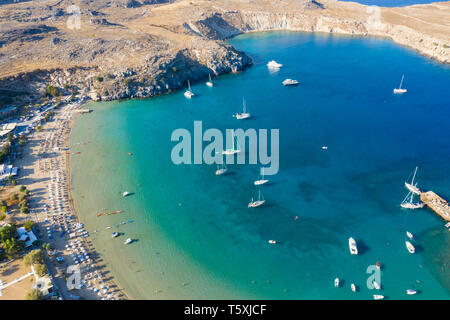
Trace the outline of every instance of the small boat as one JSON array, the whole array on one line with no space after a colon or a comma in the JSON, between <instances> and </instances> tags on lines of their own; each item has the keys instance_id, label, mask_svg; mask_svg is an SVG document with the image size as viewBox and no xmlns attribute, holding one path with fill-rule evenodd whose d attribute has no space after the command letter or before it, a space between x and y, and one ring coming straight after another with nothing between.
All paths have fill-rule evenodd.
<instances>
[{"instance_id":1,"label":"small boat","mask_svg":"<svg viewBox=\"0 0 450 320\"><path fill-rule=\"evenodd\" d=\"M376 265L377 269L380 269L381 267L380 263L378 262L376 262Z\"/></svg>"},{"instance_id":2,"label":"small boat","mask_svg":"<svg viewBox=\"0 0 450 320\"><path fill-rule=\"evenodd\" d=\"M238 153L242 152L241 151L241 150L235 148L235 142L234 131L232 131L232 138L233 144L232 149L223 150L222 153L224 155L232 155Z\"/></svg>"},{"instance_id":3,"label":"small boat","mask_svg":"<svg viewBox=\"0 0 450 320\"><path fill-rule=\"evenodd\" d=\"M406 231L407 238L408 237L411 241L413 238L413 234L408 231Z\"/></svg>"},{"instance_id":4,"label":"small boat","mask_svg":"<svg viewBox=\"0 0 450 320\"><path fill-rule=\"evenodd\" d=\"M286 79L281 83L285 86L290 86L297 85L300 83L296 80L292 79L287 78L289 79Z\"/></svg>"},{"instance_id":5,"label":"small boat","mask_svg":"<svg viewBox=\"0 0 450 320\"><path fill-rule=\"evenodd\" d=\"M447 228L450 228L450 222L449 222L445 224L446 229Z\"/></svg>"},{"instance_id":6,"label":"small boat","mask_svg":"<svg viewBox=\"0 0 450 320\"><path fill-rule=\"evenodd\" d=\"M419 195L421 194L421 192L417 186L417 182L415 185L414 182L414 181L418 168L417 166L415 169L411 183L406 182L404 183L406 188L413 193Z\"/></svg>"},{"instance_id":7,"label":"small boat","mask_svg":"<svg viewBox=\"0 0 450 320\"><path fill-rule=\"evenodd\" d=\"M349 241L349 245L350 253L354 255L357 255L358 253L357 244L356 246L356 242L351 236L348 241Z\"/></svg>"},{"instance_id":8,"label":"small boat","mask_svg":"<svg viewBox=\"0 0 450 320\"><path fill-rule=\"evenodd\" d=\"M384 296L382 295L373 295L374 300L380 300L384 299Z\"/></svg>"},{"instance_id":9,"label":"small boat","mask_svg":"<svg viewBox=\"0 0 450 320\"><path fill-rule=\"evenodd\" d=\"M423 208L424 207L424 203L418 202L414 202L414 199L415 193L411 191L410 190L404 199L401 203L400 206L405 209L411 209L411 210Z\"/></svg>"},{"instance_id":10,"label":"small boat","mask_svg":"<svg viewBox=\"0 0 450 320\"><path fill-rule=\"evenodd\" d=\"M131 194L131 193L126 191L125 192L124 191L122 195L124 196L122 197L125 197Z\"/></svg>"},{"instance_id":11,"label":"small boat","mask_svg":"<svg viewBox=\"0 0 450 320\"><path fill-rule=\"evenodd\" d=\"M119 236L119 233L117 232L113 232L112 235L113 239L114 238Z\"/></svg>"},{"instance_id":12,"label":"small boat","mask_svg":"<svg viewBox=\"0 0 450 320\"><path fill-rule=\"evenodd\" d=\"M265 202L265 201L261 194L261 192L259 189L259 193L258 200L254 201L252 197L250 204L249 202L248 207L249 208L253 208L258 207L264 204Z\"/></svg>"},{"instance_id":13,"label":"small boat","mask_svg":"<svg viewBox=\"0 0 450 320\"><path fill-rule=\"evenodd\" d=\"M378 284L375 280L373 283L374 288L378 290L382 289L381 288L380 284Z\"/></svg>"},{"instance_id":14,"label":"small boat","mask_svg":"<svg viewBox=\"0 0 450 320\"><path fill-rule=\"evenodd\" d=\"M415 249L413 245L408 241L405 241L406 246L410 254L411 253L415 253Z\"/></svg>"},{"instance_id":15,"label":"small boat","mask_svg":"<svg viewBox=\"0 0 450 320\"><path fill-rule=\"evenodd\" d=\"M262 185L268 182L269 181L268 179L264 179L264 168L262 168L261 171L262 171L262 175L261 179L254 181L254 185Z\"/></svg>"},{"instance_id":16,"label":"small boat","mask_svg":"<svg viewBox=\"0 0 450 320\"><path fill-rule=\"evenodd\" d=\"M407 295L413 295L417 294L417 291L411 289L407 289L406 292Z\"/></svg>"},{"instance_id":17,"label":"small boat","mask_svg":"<svg viewBox=\"0 0 450 320\"><path fill-rule=\"evenodd\" d=\"M206 82L206 85L209 87L213 87L213 84L210 73L209 76L209 81Z\"/></svg>"},{"instance_id":18,"label":"small boat","mask_svg":"<svg viewBox=\"0 0 450 320\"><path fill-rule=\"evenodd\" d=\"M282 67L283 65L279 63L275 62L277 61L271 60L273 61L269 61L267 64L267 67L270 69L278 69Z\"/></svg>"},{"instance_id":19,"label":"small boat","mask_svg":"<svg viewBox=\"0 0 450 320\"><path fill-rule=\"evenodd\" d=\"M111 226L108 226L104 229L111 229Z\"/></svg>"},{"instance_id":20,"label":"small boat","mask_svg":"<svg viewBox=\"0 0 450 320\"><path fill-rule=\"evenodd\" d=\"M243 112L241 113L236 113L235 117L237 118L235 119L241 120L250 118L250 113L247 113L246 108L246 103L244 97L243 99Z\"/></svg>"},{"instance_id":21,"label":"small boat","mask_svg":"<svg viewBox=\"0 0 450 320\"><path fill-rule=\"evenodd\" d=\"M352 282L351 287L352 292L356 292L356 288L355 283L354 285Z\"/></svg>"},{"instance_id":22,"label":"small boat","mask_svg":"<svg viewBox=\"0 0 450 320\"><path fill-rule=\"evenodd\" d=\"M322 150L326 150L329 148L326 146L322 146L321 148Z\"/></svg>"},{"instance_id":23,"label":"small boat","mask_svg":"<svg viewBox=\"0 0 450 320\"><path fill-rule=\"evenodd\" d=\"M275 244L278 243L274 240L269 240L268 242L271 244Z\"/></svg>"},{"instance_id":24,"label":"small boat","mask_svg":"<svg viewBox=\"0 0 450 320\"><path fill-rule=\"evenodd\" d=\"M401 87L404 79L404 75L402 75L402 77L399 88L394 88L393 93L396 94L402 94L407 92L407 89L402 89Z\"/></svg>"},{"instance_id":25,"label":"small boat","mask_svg":"<svg viewBox=\"0 0 450 320\"><path fill-rule=\"evenodd\" d=\"M125 245L131 243L133 240L131 238L127 238L124 243Z\"/></svg>"},{"instance_id":26,"label":"small boat","mask_svg":"<svg viewBox=\"0 0 450 320\"><path fill-rule=\"evenodd\" d=\"M221 167L220 168L218 164L216 172L215 174L217 175L221 175L227 172L228 169L227 168L225 163L223 162Z\"/></svg>"},{"instance_id":27,"label":"small boat","mask_svg":"<svg viewBox=\"0 0 450 320\"><path fill-rule=\"evenodd\" d=\"M339 278L335 278L334 282L334 286L337 287L339 287L340 282Z\"/></svg>"},{"instance_id":28,"label":"small boat","mask_svg":"<svg viewBox=\"0 0 450 320\"><path fill-rule=\"evenodd\" d=\"M190 98L195 95L194 94L191 90L190 83L188 79L188 89L189 90L185 91L184 95L186 98Z\"/></svg>"}]
</instances>

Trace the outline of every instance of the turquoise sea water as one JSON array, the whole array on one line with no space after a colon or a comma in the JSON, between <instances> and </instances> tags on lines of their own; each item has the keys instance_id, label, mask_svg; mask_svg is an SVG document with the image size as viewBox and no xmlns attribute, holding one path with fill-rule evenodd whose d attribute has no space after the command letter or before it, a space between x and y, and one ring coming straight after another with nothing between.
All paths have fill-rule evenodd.
<instances>
[{"instance_id":1,"label":"turquoise sea water","mask_svg":"<svg viewBox=\"0 0 450 320\"><path fill-rule=\"evenodd\" d=\"M444 2L446 1L432 0L340 0L338 1L355 2L366 5L371 5L383 7L400 7L413 5L420 4L425 4L437 2Z\"/></svg>"},{"instance_id":2,"label":"turquoise sea water","mask_svg":"<svg viewBox=\"0 0 450 320\"><path fill-rule=\"evenodd\" d=\"M239 36L229 42L252 56L255 65L244 72L215 78L215 87L209 88L202 83L191 86L197 96L188 101L180 91L151 99L92 104L93 114L80 116L71 138L73 155L71 159L75 204L97 247L121 286L134 298L205 298L338 299L371 299L373 294L382 294L391 299L449 299L448 251L450 238L443 221L427 209L411 212L398 207L406 192L403 184L417 164L419 186L450 199L450 68L386 40L305 33L275 32ZM215 176L216 166L200 165L173 165L170 159L171 149L176 144L170 141L172 130L179 128L192 129L194 120L203 120L203 128L280 128L280 171L263 190L267 204L259 209L247 209L247 202L258 193L252 182L258 178L259 165L229 165L229 175ZM377 261L382 263L381 293L366 288L366 268ZM408 254L404 243L406 229L415 235L416 254ZM239 122L231 115L242 110L242 96L253 118ZM351 235L358 241L360 256L350 256L347 240ZM403 73L408 94L394 97L392 90L397 86ZM276 73L269 73L266 63L273 58L285 66ZM299 87L283 87L280 82L288 77L300 80ZM125 213L96 217L96 213L121 210ZM336 276L344 280L343 288L334 288L333 281ZM420 290L420 294L413 297L404 295L407 288ZM125 234L112 240L111 233L117 229ZM353 281L359 288L359 293L352 293L349 286ZM122 243L128 237L139 240L127 246ZM125 199L121 195L123 190L135 193ZM267 244L269 239L278 240L276 245ZM130 218L134 222L119 226ZM119 225L108 230L105 226Z\"/></svg>"}]
</instances>

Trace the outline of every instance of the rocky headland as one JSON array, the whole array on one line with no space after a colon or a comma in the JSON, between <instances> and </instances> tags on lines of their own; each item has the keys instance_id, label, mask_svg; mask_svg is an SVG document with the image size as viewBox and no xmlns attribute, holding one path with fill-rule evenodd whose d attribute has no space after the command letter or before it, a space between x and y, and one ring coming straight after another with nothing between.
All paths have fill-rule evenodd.
<instances>
[{"instance_id":1,"label":"rocky headland","mask_svg":"<svg viewBox=\"0 0 450 320\"><path fill-rule=\"evenodd\" d=\"M43 0L39 1L7 1L0 5L0 101L2 94L31 101L44 95L48 85L59 88L62 93L81 92L96 101L103 101L128 98L144 98L178 89L186 85L187 80L196 81L208 76L241 71L252 64L251 58L224 41L228 38L241 33L274 30L283 30L336 33L349 35L385 37L444 63L450 63L450 2L445 2L397 8L375 8L348 2L329 0L184 0L175 1L155 0L81 0L77 1L61 0Z\"/></svg>"}]
</instances>

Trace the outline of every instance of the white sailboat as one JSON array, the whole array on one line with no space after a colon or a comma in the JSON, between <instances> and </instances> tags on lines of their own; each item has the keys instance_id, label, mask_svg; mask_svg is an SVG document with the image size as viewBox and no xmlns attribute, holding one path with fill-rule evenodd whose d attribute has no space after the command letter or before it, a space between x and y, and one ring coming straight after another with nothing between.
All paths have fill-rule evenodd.
<instances>
[{"instance_id":1,"label":"white sailboat","mask_svg":"<svg viewBox=\"0 0 450 320\"><path fill-rule=\"evenodd\" d=\"M209 76L209 81L206 82L206 85L209 87L213 87L213 84L210 73Z\"/></svg>"},{"instance_id":2,"label":"white sailboat","mask_svg":"<svg viewBox=\"0 0 450 320\"><path fill-rule=\"evenodd\" d=\"M239 153L242 151L240 150L235 148L235 142L234 131L232 131L232 138L233 144L232 149L223 150L222 153L224 155L233 155L237 153Z\"/></svg>"},{"instance_id":3,"label":"white sailboat","mask_svg":"<svg viewBox=\"0 0 450 320\"><path fill-rule=\"evenodd\" d=\"M356 292L356 288L355 283L354 285L352 282L351 287L352 292Z\"/></svg>"},{"instance_id":4,"label":"white sailboat","mask_svg":"<svg viewBox=\"0 0 450 320\"><path fill-rule=\"evenodd\" d=\"M227 172L228 168L227 169L226 165L224 161L222 164L222 166L217 165L216 175L221 175Z\"/></svg>"},{"instance_id":5,"label":"white sailboat","mask_svg":"<svg viewBox=\"0 0 450 320\"><path fill-rule=\"evenodd\" d=\"M131 192L124 191L126 192L123 192L122 196L125 197L131 194L129 193Z\"/></svg>"},{"instance_id":6,"label":"white sailboat","mask_svg":"<svg viewBox=\"0 0 450 320\"><path fill-rule=\"evenodd\" d=\"M350 253L353 255L357 255L358 253L357 244L356 246L356 242L351 236L348 241L349 241L349 245Z\"/></svg>"},{"instance_id":7,"label":"white sailboat","mask_svg":"<svg viewBox=\"0 0 450 320\"><path fill-rule=\"evenodd\" d=\"M262 195L260 189L259 191L258 200L254 201L253 196L252 198L249 204L248 203L248 208L253 208L258 207L264 204L265 202L265 200Z\"/></svg>"},{"instance_id":8,"label":"white sailboat","mask_svg":"<svg viewBox=\"0 0 450 320\"><path fill-rule=\"evenodd\" d=\"M415 253L415 248L409 241L405 241L406 246L410 254L411 253Z\"/></svg>"},{"instance_id":9,"label":"white sailboat","mask_svg":"<svg viewBox=\"0 0 450 320\"><path fill-rule=\"evenodd\" d=\"M125 244L130 244L133 240L131 238L127 238L124 243Z\"/></svg>"},{"instance_id":10,"label":"white sailboat","mask_svg":"<svg viewBox=\"0 0 450 320\"><path fill-rule=\"evenodd\" d=\"M407 289L406 292L407 295L413 295L417 294L417 291L412 289Z\"/></svg>"},{"instance_id":11,"label":"white sailboat","mask_svg":"<svg viewBox=\"0 0 450 320\"><path fill-rule=\"evenodd\" d=\"M262 172L261 179L254 181L254 185L262 185L268 182L269 181L268 179L264 179L264 168L261 169Z\"/></svg>"},{"instance_id":12,"label":"white sailboat","mask_svg":"<svg viewBox=\"0 0 450 320\"><path fill-rule=\"evenodd\" d=\"M184 95L186 98L190 98L195 95L194 94L191 90L190 83L190 82L188 79L188 89L189 90L185 91Z\"/></svg>"},{"instance_id":13,"label":"white sailboat","mask_svg":"<svg viewBox=\"0 0 450 320\"><path fill-rule=\"evenodd\" d=\"M421 193L421 192L417 186L417 182L416 184L414 184L414 180L418 169L418 167L416 167L414 172L413 177L411 181L411 183L405 182L405 187L410 191L415 194L420 195Z\"/></svg>"},{"instance_id":14,"label":"white sailboat","mask_svg":"<svg viewBox=\"0 0 450 320\"><path fill-rule=\"evenodd\" d=\"M410 190L400 205L402 208L409 209L419 209L424 207L424 203L416 202L415 204L414 199L414 195L416 194L411 191Z\"/></svg>"},{"instance_id":15,"label":"white sailboat","mask_svg":"<svg viewBox=\"0 0 450 320\"><path fill-rule=\"evenodd\" d=\"M243 99L243 112L241 113L236 113L235 117L239 120L246 119L250 118L250 113L247 113L246 108L246 102L244 98Z\"/></svg>"},{"instance_id":16,"label":"white sailboat","mask_svg":"<svg viewBox=\"0 0 450 320\"><path fill-rule=\"evenodd\" d=\"M374 300L380 300L384 299L384 296L382 295L373 295Z\"/></svg>"},{"instance_id":17,"label":"white sailboat","mask_svg":"<svg viewBox=\"0 0 450 320\"><path fill-rule=\"evenodd\" d=\"M396 94L402 94L407 92L407 89L402 89L401 87L404 79L404 75L402 75L402 77L399 88L394 88L393 93Z\"/></svg>"}]
</instances>

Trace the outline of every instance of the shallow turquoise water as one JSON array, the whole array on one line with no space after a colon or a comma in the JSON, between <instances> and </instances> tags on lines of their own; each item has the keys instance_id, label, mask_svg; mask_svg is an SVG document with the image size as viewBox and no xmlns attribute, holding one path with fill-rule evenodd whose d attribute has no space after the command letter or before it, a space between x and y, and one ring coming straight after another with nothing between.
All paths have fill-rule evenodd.
<instances>
[{"instance_id":1,"label":"shallow turquoise water","mask_svg":"<svg viewBox=\"0 0 450 320\"><path fill-rule=\"evenodd\" d=\"M417 178L421 188L434 191L450 199L450 109L450 69L386 40L303 33L276 32L239 36L229 42L253 57L255 65L244 72L214 79L215 87L210 89L202 83L193 86L196 97L188 101L181 91L151 99L93 104L94 113L79 118L72 134L72 150L82 152L72 156L73 182L76 205L89 230L100 229L100 233L92 233L94 241L120 284L135 298L261 298L284 299L369 299L376 293L366 287L366 268L379 260L382 264L382 294L391 299L412 298L405 295L405 289L414 288L422 292L412 299L449 299L448 274L442 267L449 255L436 259L428 251L448 252L449 233L432 232L443 228L443 221L427 210L412 212L401 210L398 205L406 193L403 183L417 164L420 168ZM280 128L280 171L263 190L267 205L255 210L247 209L247 203L257 192L252 182L258 177L259 165L229 165L231 174L219 177L214 174L216 167L204 165L173 165L169 157L174 143L170 141L172 130L179 128L192 129L194 120L203 120L203 128ZM243 96L253 119L239 122L230 115L240 110ZM118 227L125 235L113 240L106 227L129 219L135 221ZM408 254L404 242L406 229L415 235L416 255ZM361 253L358 257L349 255L347 240L351 235L357 240ZM404 72L408 94L401 96L391 95ZM278 73L269 73L265 65L272 58L285 65ZM299 79L299 87L283 87L280 82L288 77ZM96 213L120 209L125 213L97 218ZM342 289L332 287L335 276L345 280ZM122 245L125 236L139 240L129 246ZM361 291L353 294L349 287L353 281ZM135 192L132 196L121 198L124 190ZM267 244L268 239L277 239L278 245ZM320 150L326 144L329 150Z\"/></svg>"}]
</instances>

